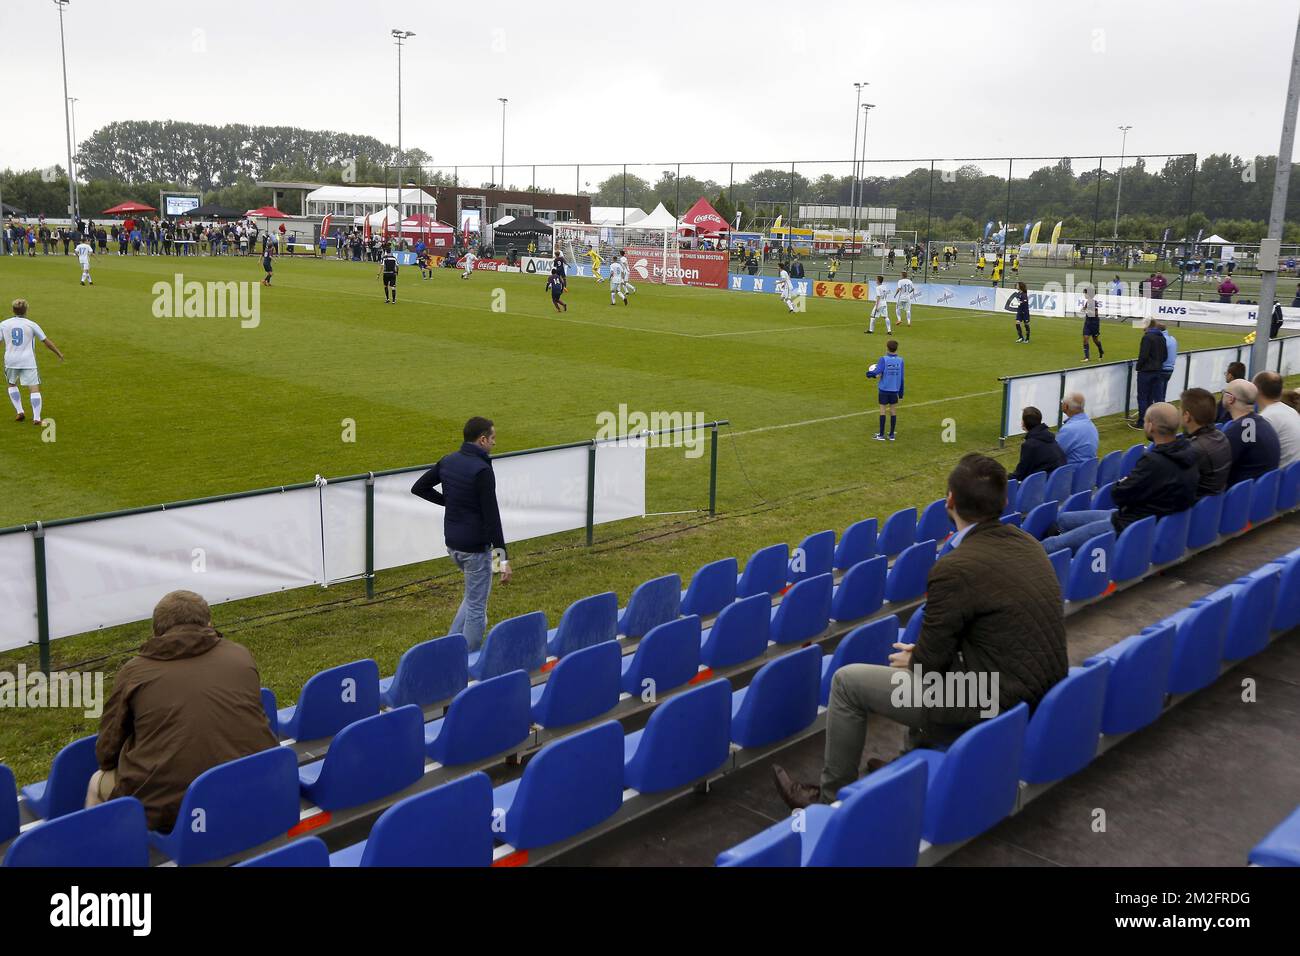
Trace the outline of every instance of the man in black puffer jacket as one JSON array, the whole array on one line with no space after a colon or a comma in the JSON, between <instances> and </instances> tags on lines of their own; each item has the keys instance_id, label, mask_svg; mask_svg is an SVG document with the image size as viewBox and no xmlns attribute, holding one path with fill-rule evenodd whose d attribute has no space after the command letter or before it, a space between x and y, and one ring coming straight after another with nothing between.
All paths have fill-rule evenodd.
<instances>
[{"instance_id":1,"label":"man in black puffer jacket","mask_svg":"<svg viewBox=\"0 0 1300 956\"><path fill-rule=\"evenodd\" d=\"M1049 474L1066 463L1066 453L1057 443L1055 434L1043 423L1041 410L1030 405L1022 410L1022 422L1026 435L1021 447L1019 463L1015 471L1009 477L1022 481L1034 473L1042 471Z\"/></svg>"},{"instance_id":2,"label":"man in black puffer jacket","mask_svg":"<svg viewBox=\"0 0 1300 956\"><path fill-rule=\"evenodd\" d=\"M1138 461L1131 473L1114 484L1112 496L1117 509L1067 512L1057 517L1060 534L1045 539L1042 543L1048 554L1068 548L1072 553L1093 537L1111 531L1118 534L1131 524L1148 516L1162 516L1188 509L1195 503L1200 479L1200 454L1184 435L1179 434L1180 413L1171 403L1159 402L1148 407L1145 419L1146 436L1155 444Z\"/></svg>"}]
</instances>

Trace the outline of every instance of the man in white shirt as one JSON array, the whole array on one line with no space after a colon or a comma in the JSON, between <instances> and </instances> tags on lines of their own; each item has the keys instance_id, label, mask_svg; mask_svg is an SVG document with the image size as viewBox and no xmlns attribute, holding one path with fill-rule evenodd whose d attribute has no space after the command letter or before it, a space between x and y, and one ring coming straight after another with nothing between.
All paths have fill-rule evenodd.
<instances>
[{"instance_id":1,"label":"man in white shirt","mask_svg":"<svg viewBox=\"0 0 1300 956\"><path fill-rule=\"evenodd\" d=\"M35 341L41 341L63 361L65 357L37 324L26 318L28 305L25 299L17 299L12 302L13 316L0 322L0 337L3 337L5 348L4 367L9 396L17 414L16 421L21 422L26 419L19 386L28 387L33 411L33 424L41 425L42 400L34 347Z\"/></svg>"},{"instance_id":2,"label":"man in white shirt","mask_svg":"<svg viewBox=\"0 0 1300 956\"><path fill-rule=\"evenodd\" d=\"M636 288L630 281L630 269L625 250L621 250L617 260L622 267L624 289L626 293L631 294L636 292Z\"/></svg>"},{"instance_id":3,"label":"man in white shirt","mask_svg":"<svg viewBox=\"0 0 1300 956\"><path fill-rule=\"evenodd\" d=\"M1300 459L1300 413L1282 401L1283 379L1277 372L1265 371L1257 374L1252 381L1258 390L1256 412L1272 426L1278 437L1280 449L1279 467L1284 467Z\"/></svg>"},{"instance_id":4,"label":"man in white shirt","mask_svg":"<svg viewBox=\"0 0 1300 956\"><path fill-rule=\"evenodd\" d=\"M478 260L472 249L466 251L463 261L464 267L464 271L461 278L466 279L470 278L474 269L474 263Z\"/></svg>"},{"instance_id":5,"label":"man in white shirt","mask_svg":"<svg viewBox=\"0 0 1300 956\"><path fill-rule=\"evenodd\" d=\"M876 295L869 322L868 334L873 334L877 318L883 318L885 323L886 334L893 333L889 315L888 304L888 294L884 284L884 277L879 275L876 279Z\"/></svg>"},{"instance_id":6,"label":"man in white shirt","mask_svg":"<svg viewBox=\"0 0 1300 956\"><path fill-rule=\"evenodd\" d=\"M777 290L785 304L789 312L793 313L795 310L792 300L793 294L793 283L791 277L788 273L786 263L782 262L780 268L777 284Z\"/></svg>"},{"instance_id":7,"label":"man in white shirt","mask_svg":"<svg viewBox=\"0 0 1300 956\"><path fill-rule=\"evenodd\" d=\"M90 273L90 257L93 251L91 246L83 239L75 248L74 250L80 264L82 273L80 281L80 285L93 284Z\"/></svg>"},{"instance_id":8,"label":"man in white shirt","mask_svg":"<svg viewBox=\"0 0 1300 956\"><path fill-rule=\"evenodd\" d=\"M910 310L911 304L916 295L916 290L914 285L908 277L908 272L904 271L897 283L894 291L895 305L895 319L901 328L906 315L906 324L910 327Z\"/></svg>"},{"instance_id":9,"label":"man in white shirt","mask_svg":"<svg viewBox=\"0 0 1300 956\"><path fill-rule=\"evenodd\" d=\"M616 305L616 295L621 295L624 306L628 305L628 298L626 288L626 276L625 267L621 260L616 259L611 263L609 276L610 288L610 305Z\"/></svg>"}]
</instances>

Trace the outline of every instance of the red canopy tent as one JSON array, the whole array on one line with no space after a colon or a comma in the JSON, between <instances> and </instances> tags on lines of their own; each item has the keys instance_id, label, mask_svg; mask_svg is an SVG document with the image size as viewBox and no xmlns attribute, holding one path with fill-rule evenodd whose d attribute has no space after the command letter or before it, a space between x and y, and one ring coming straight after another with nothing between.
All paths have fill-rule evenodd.
<instances>
[{"instance_id":1,"label":"red canopy tent","mask_svg":"<svg viewBox=\"0 0 1300 956\"><path fill-rule=\"evenodd\" d=\"M262 208L247 211L246 216L253 217L276 218L288 218L287 214L274 207L260 207Z\"/></svg>"},{"instance_id":2,"label":"red canopy tent","mask_svg":"<svg viewBox=\"0 0 1300 956\"><path fill-rule=\"evenodd\" d=\"M730 232L731 228L729 224L712 206L706 198L701 197L681 219L682 228L691 228L699 236L712 236Z\"/></svg>"},{"instance_id":3,"label":"red canopy tent","mask_svg":"<svg viewBox=\"0 0 1300 956\"><path fill-rule=\"evenodd\" d=\"M119 215L142 212L157 212L156 207L133 201L126 201L103 211L103 215Z\"/></svg>"},{"instance_id":4,"label":"red canopy tent","mask_svg":"<svg viewBox=\"0 0 1300 956\"><path fill-rule=\"evenodd\" d=\"M416 240L423 240L430 249L449 248L452 244L454 233L453 228L424 213L415 213L401 221L400 237ZM392 234L394 230L387 230L387 234Z\"/></svg>"}]
</instances>

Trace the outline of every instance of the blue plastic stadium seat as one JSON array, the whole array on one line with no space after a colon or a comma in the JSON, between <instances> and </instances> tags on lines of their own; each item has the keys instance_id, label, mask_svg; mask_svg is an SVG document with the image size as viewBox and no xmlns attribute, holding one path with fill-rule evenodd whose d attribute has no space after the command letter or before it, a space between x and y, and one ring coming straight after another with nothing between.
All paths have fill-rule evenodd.
<instances>
[{"instance_id":1,"label":"blue plastic stadium seat","mask_svg":"<svg viewBox=\"0 0 1300 956\"><path fill-rule=\"evenodd\" d=\"M1117 450L1109 453L1101 458L1095 478L1094 486L1099 487L1113 482L1121 478L1120 468L1123 455L1122 451Z\"/></svg>"},{"instance_id":2,"label":"blue plastic stadium seat","mask_svg":"<svg viewBox=\"0 0 1300 956\"><path fill-rule=\"evenodd\" d=\"M873 664L888 666L888 659L898 638L899 621L896 615L890 615L857 627L839 641L833 654L824 656L821 665L822 675L819 696L820 706L827 706L833 677L836 671L849 664Z\"/></svg>"},{"instance_id":3,"label":"blue plastic stadium seat","mask_svg":"<svg viewBox=\"0 0 1300 956\"><path fill-rule=\"evenodd\" d=\"M522 670L529 673L542 667L546 659L546 644L547 622L544 612L537 611L500 621L491 628L480 650L468 655L468 672L473 679L481 681L517 670Z\"/></svg>"},{"instance_id":4,"label":"blue plastic stadium seat","mask_svg":"<svg viewBox=\"0 0 1300 956\"><path fill-rule=\"evenodd\" d=\"M278 746L209 769L194 780L185 792L174 829L168 834L151 831L148 838L155 848L182 866L201 864L252 848L286 833L299 822L300 799L297 759L291 748Z\"/></svg>"},{"instance_id":5,"label":"blue plastic stadium seat","mask_svg":"<svg viewBox=\"0 0 1300 956\"><path fill-rule=\"evenodd\" d=\"M1052 687L1039 703L1028 725L1020 768L1020 780L1030 784L1043 784L1063 779L1081 770L1095 757L1100 737L1107 682L1112 666L1109 661L1101 661L1091 667L1072 667L1065 678Z\"/></svg>"},{"instance_id":6,"label":"blue plastic stadium seat","mask_svg":"<svg viewBox=\"0 0 1300 956\"><path fill-rule=\"evenodd\" d=\"M1004 524L1008 524L1019 528L1024 517L1018 512L1011 512L1000 517L1000 522Z\"/></svg>"},{"instance_id":7,"label":"blue plastic stadium seat","mask_svg":"<svg viewBox=\"0 0 1300 956\"><path fill-rule=\"evenodd\" d=\"M693 615L667 622L656 627L643 637L633 654L623 657L621 663L621 686L623 691L635 697L642 697L648 689L655 697L687 683L698 675L701 656L702 633L699 618Z\"/></svg>"},{"instance_id":8,"label":"blue plastic stadium seat","mask_svg":"<svg viewBox=\"0 0 1300 956\"><path fill-rule=\"evenodd\" d=\"M944 541L956 530L946 512L946 498L941 498L927 505L916 524L915 535L915 540L919 541L933 539L940 543Z\"/></svg>"},{"instance_id":9,"label":"blue plastic stadium seat","mask_svg":"<svg viewBox=\"0 0 1300 956\"><path fill-rule=\"evenodd\" d=\"M1137 443L1129 448L1124 452L1120 462L1118 478L1122 478L1128 476L1133 470L1137 463L1145 452L1147 447L1145 443Z\"/></svg>"},{"instance_id":10,"label":"blue plastic stadium seat","mask_svg":"<svg viewBox=\"0 0 1300 956\"><path fill-rule=\"evenodd\" d=\"M276 849L236 864L236 868L323 868L330 866L330 855L326 845L318 836L298 839Z\"/></svg>"},{"instance_id":11,"label":"blue plastic stadium seat","mask_svg":"<svg viewBox=\"0 0 1300 956\"><path fill-rule=\"evenodd\" d=\"M1027 514L1044 501L1048 475L1044 472L1035 472L1021 481L1014 509L1022 514Z\"/></svg>"},{"instance_id":12,"label":"blue plastic stadium seat","mask_svg":"<svg viewBox=\"0 0 1300 956\"><path fill-rule=\"evenodd\" d=\"M1188 509L1158 518L1152 547L1151 564L1158 566L1180 559L1186 550L1191 521L1192 509Z\"/></svg>"},{"instance_id":13,"label":"blue plastic stadium seat","mask_svg":"<svg viewBox=\"0 0 1300 956\"><path fill-rule=\"evenodd\" d=\"M1108 680L1102 726L1102 733L1113 735L1132 732L1150 724L1160 715L1169 679L1176 625L1166 622L1146 633L1130 636L1084 662L1087 667L1104 660L1110 661L1113 667Z\"/></svg>"},{"instance_id":14,"label":"blue plastic stadium seat","mask_svg":"<svg viewBox=\"0 0 1300 956\"><path fill-rule=\"evenodd\" d=\"M527 738L531 729L531 703L529 679L525 672L518 670L473 684L455 697L443 718L425 723L423 730L425 752L429 758L441 764L453 766L477 761L515 748Z\"/></svg>"},{"instance_id":15,"label":"blue plastic stadium seat","mask_svg":"<svg viewBox=\"0 0 1300 956\"><path fill-rule=\"evenodd\" d=\"M722 766L730 755L731 703L730 683L725 679L716 679L666 700L655 709L645 727L626 736L624 740L624 785L644 794L674 789L702 779Z\"/></svg>"},{"instance_id":16,"label":"blue plastic stadium seat","mask_svg":"<svg viewBox=\"0 0 1300 956\"><path fill-rule=\"evenodd\" d=\"M683 595L680 611L684 615L697 615L702 618L716 615L736 600L738 565L736 558L730 557L703 565L692 577L689 585Z\"/></svg>"},{"instance_id":17,"label":"blue plastic stadium seat","mask_svg":"<svg viewBox=\"0 0 1300 956\"><path fill-rule=\"evenodd\" d=\"M924 623L924 616L925 604L923 603L910 616L905 627L900 629L897 635L897 639L899 643L913 644L917 643Z\"/></svg>"},{"instance_id":18,"label":"blue plastic stadium seat","mask_svg":"<svg viewBox=\"0 0 1300 956\"><path fill-rule=\"evenodd\" d=\"M395 867L485 867L491 865L493 848L491 827L493 796L490 778L484 772L476 772L398 801L386 810L375 823L367 839L331 854L328 861L330 866Z\"/></svg>"},{"instance_id":19,"label":"blue plastic stadium seat","mask_svg":"<svg viewBox=\"0 0 1300 956\"><path fill-rule=\"evenodd\" d=\"M717 857L718 866L799 865L810 867L910 867L917 863L926 800L927 764L918 760L907 765L891 764L870 775L837 807L814 803L802 812L802 828L796 831L792 820L782 821ZM781 856L788 832L801 837L797 861L785 864ZM766 857L767 863L752 862Z\"/></svg>"},{"instance_id":20,"label":"blue plastic stadium seat","mask_svg":"<svg viewBox=\"0 0 1300 956\"><path fill-rule=\"evenodd\" d=\"M1019 480L1014 478L1008 478L1007 487L1007 499L1004 508L1004 512L1017 512L1015 507L1018 496L1019 484Z\"/></svg>"},{"instance_id":21,"label":"blue plastic stadium seat","mask_svg":"<svg viewBox=\"0 0 1300 956\"><path fill-rule=\"evenodd\" d=\"M1280 512L1293 510L1300 505L1300 460L1283 468L1279 489L1276 509Z\"/></svg>"},{"instance_id":22,"label":"blue plastic stadium seat","mask_svg":"<svg viewBox=\"0 0 1300 956\"><path fill-rule=\"evenodd\" d=\"M1223 660L1234 661L1254 655L1267 647L1271 636L1271 627L1280 581L1280 566L1269 565L1240 579L1222 590L1231 590L1234 598L1223 649Z\"/></svg>"},{"instance_id":23,"label":"blue plastic stadium seat","mask_svg":"<svg viewBox=\"0 0 1300 956\"><path fill-rule=\"evenodd\" d=\"M1206 687L1219 677L1227 626L1234 596L1229 590L1196 601L1167 618L1162 624L1173 623L1176 627L1167 692L1175 694L1189 693ZM1148 628L1142 633L1148 633L1155 628Z\"/></svg>"},{"instance_id":24,"label":"blue plastic stadium seat","mask_svg":"<svg viewBox=\"0 0 1300 956\"><path fill-rule=\"evenodd\" d=\"M519 851L550 844L574 836L612 816L622 806L624 762L622 729L616 721L610 721L548 743L527 765L521 777L493 789L492 807L503 811L504 832L493 833L495 819L483 822L484 829Z\"/></svg>"},{"instance_id":25,"label":"blue plastic stadium seat","mask_svg":"<svg viewBox=\"0 0 1300 956\"><path fill-rule=\"evenodd\" d=\"M773 868L778 867L792 868L801 866L801 834L793 828L791 821L783 821L772 826L753 837L719 854L714 863L719 867Z\"/></svg>"},{"instance_id":26,"label":"blue plastic stadium seat","mask_svg":"<svg viewBox=\"0 0 1300 956\"><path fill-rule=\"evenodd\" d=\"M1114 532L1106 532L1091 539L1078 549L1072 560L1064 596L1066 601L1080 601L1098 597L1106 591L1110 583L1110 571L1116 539Z\"/></svg>"},{"instance_id":27,"label":"blue plastic stadium seat","mask_svg":"<svg viewBox=\"0 0 1300 956\"><path fill-rule=\"evenodd\" d=\"M1058 501L1053 500L1046 500L1026 515L1020 526L1022 531L1041 541L1046 535L1048 530L1055 524L1059 507Z\"/></svg>"},{"instance_id":28,"label":"blue plastic stadium seat","mask_svg":"<svg viewBox=\"0 0 1300 956\"><path fill-rule=\"evenodd\" d=\"M27 800L29 809L34 816L49 820L84 809L90 777L99 769L95 753L97 734L74 741L60 749L51 764L49 778L22 788L21 793Z\"/></svg>"},{"instance_id":29,"label":"blue plastic stadium seat","mask_svg":"<svg viewBox=\"0 0 1300 956\"><path fill-rule=\"evenodd\" d=\"M885 600L891 603L900 603L922 596L926 591L929 573L936 559L936 543L932 539L916 543L899 555L889 572L886 583Z\"/></svg>"},{"instance_id":30,"label":"blue plastic stadium seat","mask_svg":"<svg viewBox=\"0 0 1300 956\"><path fill-rule=\"evenodd\" d=\"M1093 458L1076 466L1071 491L1074 495L1086 491L1090 492L1095 487L1100 465L1100 460Z\"/></svg>"},{"instance_id":31,"label":"blue plastic stadium seat","mask_svg":"<svg viewBox=\"0 0 1300 956\"><path fill-rule=\"evenodd\" d=\"M1055 501L1058 505L1072 494L1074 478L1077 471L1077 465L1066 464L1058 467L1049 475L1044 492L1044 501Z\"/></svg>"},{"instance_id":32,"label":"blue plastic stadium seat","mask_svg":"<svg viewBox=\"0 0 1300 956\"><path fill-rule=\"evenodd\" d=\"M531 688L531 713L533 722L546 728L561 727L591 720L613 709L619 702L622 654L620 645L615 641L606 641L577 651L562 658L551 672L548 680Z\"/></svg>"},{"instance_id":33,"label":"blue plastic stadium seat","mask_svg":"<svg viewBox=\"0 0 1300 956\"><path fill-rule=\"evenodd\" d=\"M1244 530L1249 519L1251 499L1253 494L1254 479L1245 479L1230 487L1225 494L1219 529L1220 535L1230 535Z\"/></svg>"},{"instance_id":34,"label":"blue plastic stadium seat","mask_svg":"<svg viewBox=\"0 0 1300 956\"><path fill-rule=\"evenodd\" d=\"M149 862L149 840L143 805L134 797L121 797L90 808L68 813L23 833L14 841L5 855L3 863L4 867L61 867L65 868L110 867L147 867Z\"/></svg>"},{"instance_id":35,"label":"blue plastic stadium seat","mask_svg":"<svg viewBox=\"0 0 1300 956\"><path fill-rule=\"evenodd\" d=\"M838 622L858 620L878 611L883 603L885 586L888 570L888 559L882 555L862 561L847 570L834 591L830 613L831 618Z\"/></svg>"},{"instance_id":36,"label":"blue plastic stadium seat","mask_svg":"<svg viewBox=\"0 0 1300 956\"><path fill-rule=\"evenodd\" d=\"M1251 498L1248 521L1252 524L1259 524L1269 520L1276 514L1282 474L1280 470L1274 469L1255 479Z\"/></svg>"},{"instance_id":37,"label":"blue plastic stadium seat","mask_svg":"<svg viewBox=\"0 0 1300 956\"><path fill-rule=\"evenodd\" d=\"M743 747L761 747L786 738L810 725L817 717L822 651L818 646L811 646L769 661L755 675L750 685L732 694L732 741Z\"/></svg>"},{"instance_id":38,"label":"blue plastic stadium seat","mask_svg":"<svg viewBox=\"0 0 1300 956\"><path fill-rule=\"evenodd\" d=\"M1111 509L1115 507L1113 499L1113 489L1116 482L1111 482L1099 487L1094 495L1089 509L1082 510L1100 510Z\"/></svg>"},{"instance_id":39,"label":"blue plastic stadium seat","mask_svg":"<svg viewBox=\"0 0 1300 956\"><path fill-rule=\"evenodd\" d=\"M463 635L455 634L417 644L403 653L394 676L380 680L380 700L385 707L392 709L411 704L424 708L452 698L468 684L467 641Z\"/></svg>"},{"instance_id":40,"label":"blue plastic stadium seat","mask_svg":"<svg viewBox=\"0 0 1300 956\"><path fill-rule=\"evenodd\" d=\"M618 602L616 594L612 591L588 596L575 601L564 611L557 628L547 632L547 653L561 659L574 652L603 642L617 640Z\"/></svg>"},{"instance_id":41,"label":"blue plastic stadium seat","mask_svg":"<svg viewBox=\"0 0 1300 956\"><path fill-rule=\"evenodd\" d=\"M946 752L922 749L914 750L895 761L900 771L914 763L925 763L929 770L922 835L930 844L946 844L970 839L988 830L1011 812L1015 805L1028 713L1027 705L1022 702L1000 716L985 720L963 733ZM872 780L868 777L839 791L840 799L845 800Z\"/></svg>"},{"instance_id":42,"label":"blue plastic stadium seat","mask_svg":"<svg viewBox=\"0 0 1300 956\"><path fill-rule=\"evenodd\" d=\"M1204 497L1198 500L1191 510L1187 541L1187 549L1198 549L1206 547L1218 539L1222 510L1226 496L1221 494Z\"/></svg>"},{"instance_id":43,"label":"blue plastic stadium seat","mask_svg":"<svg viewBox=\"0 0 1300 956\"><path fill-rule=\"evenodd\" d=\"M1274 632L1288 631L1300 625L1300 552L1295 552L1278 563L1281 569L1278 598L1271 626Z\"/></svg>"},{"instance_id":44,"label":"blue plastic stadium seat","mask_svg":"<svg viewBox=\"0 0 1300 956\"><path fill-rule=\"evenodd\" d=\"M835 535L831 529L806 536L793 552L789 564L787 578L788 583L793 584L823 574L832 572L835 546Z\"/></svg>"},{"instance_id":45,"label":"blue plastic stadium seat","mask_svg":"<svg viewBox=\"0 0 1300 956\"><path fill-rule=\"evenodd\" d=\"M20 826L20 816L17 801L17 793L15 777L11 769L5 765L0 764L0 846L18 834Z\"/></svg>"},{"instance_id":46,"label":"blue plastic stadium seat","mask_svg":"<svg viewBox=\"0 0 1300 956\"><path fill-rule=\"evenodd\" d=\"M679 616L681 600L681 583L679 574L669 574L643 582L634 589L627 606L620 616L618 624L618 633L629 638L641 638L654 628Z\"/></svg>"},{"instance_id":47,"label":"blue plastic stadium seat","mask_svg":"<svg viewBox=\"0 0 1300 956\"><path fill-rule=\"evenodd\" d=\"M767 594L770 598L779 594L785 587L789 556L789 549L787 544L775 544L758 550L751 555L737 581L737 598L744 598L759 594Z\"/></svg>"},{"instance_id":48,"label":"blue plastic stadium seat","mask_svg":"<svg viewBox=\"0 0 1300 956\"><path fill-rule=\"evenodd\" d=\"M296 704L277 711L277 728L278 736L300 740L312 740L332 736L350 723L377 714L379 710L379 673L377 663L370 658L327 669L314 675L305 683Z\"/></svg>"},{"instance_id":49,"label":"blue plastic stadium seat","mask_svg":"<svg viewBox=\"0 0 1300 956\"><path fill-rule=\"evenodd\" d=\"M900 553L915 542L917 512L915 508L907 508L894 513L887 518L877 538L877 553L891 558Z\"/></svg>"},{"instance_id":50,"label":"blue plastic stadium seat","mask_svg":"<svg viewBox=\"0 0 1300 956\"><path fill-rule=\"evenodd\" d=\"M828 626L833 590L833 578L829 572L816 577L805 579L792 586L779 605L772 609L771 638L776 644L790 644L808 641L824 632Z\"/></svg>"},{"instance_id":51,"label":"blue plastic stadium seat","mask_svg":"<svg viewBox=\"0 0 1300 956\"><path fill-rule=\"evenodd\" d=\"M1300 806L1249 852L1248 861L1251 865L1270 867L1300 867Z\"/></svg>"},{"instance_id":52,"label":"blue plastic stadium seat","mask_svg":"<svg viewBox=\"0 0 1300 956\"><path fill-rule=\"evenodd\" d=\"M1072 558L1071 552L1067 548L1056 551L1049 555L1049 559L1056 574L1063 597L1066 592L1071 566Z\"/></svg>"},{"instance_id":53,"label":"blue plastic stadium seat","mask_svg":"<svg viewBox=\"0 0 1300 956\"><path fill-rule=\"evenodd\" d=\"M710 668L726 668L754 659L766 651L768 645L771 619L770 597L764 592L737 601L723 610L714 621L710 628L702 632L700 656L703 663Z\"/></svg>"},{"instance_id":54,"label":"blue plastic stadium seat","mask_svg":"<svg viewBox=\"0 0 1300 956\"><path fill-rule=\"evenodd\" d=\"M1149 571L1156 527L1156 516L1147 516L1127 526L1120 534L1116 541L1110 578L1117 583L1139 578Z\"/></svg>"},{"instance_id":55,"label":"blue plastic stadium seat","mask_svg":"<svg viewBox=\"0 0 1300 956\"><path fill-rule=\"evenodd\" d=\"M834 559L834 569L840 571L846 571L861 562L876 556L877 521L875 517L858 521L846 528L836 547Z\"/></svg>"},{"instance_id":56,"label":"blue plastic stadium seat","mask_svg":"<svg viewBox=\"0 0 1300 956\"><path fill-rule=\"evenodd\" d=\"M423 713L416 705L406 705L348 725L333 739L324 759L303 765L298 770L299 781L304 797L323 810L336 810L367 803L400 791L420 779L424 769Z\"/></svg>"},{"instance_id":57,"label":"blue plastic stadium seat","mask_svg":"<svg viewBox=\"0 0 1300 956\"><path fill-rule=\"evenodd\" d=\"M1067 513L1073 511L1088 510L1091 506L1091 502L1093 494L1092 489L1086 489L1073 493L1060 507L1058 513Z\"/></svg>"}]
</instances>

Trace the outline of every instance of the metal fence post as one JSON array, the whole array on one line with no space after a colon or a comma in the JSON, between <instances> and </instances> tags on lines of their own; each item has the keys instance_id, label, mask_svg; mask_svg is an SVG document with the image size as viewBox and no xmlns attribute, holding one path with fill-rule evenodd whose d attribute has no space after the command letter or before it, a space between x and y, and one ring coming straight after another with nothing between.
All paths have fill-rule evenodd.
<instances>
[{"instance_id":1,"label":"metal fence post","mask_svg":"<svg viewBox=\"0 0 1300 956\"><path fill-rule=\"evenodd\" d=\"M710 434L710 459L709 506L709 516L716 516L717 472L718 438L718 423L713 422Z\"/></svg>"},{"instance_id":2,"label":"metal fence post","mask_svg":"<svg viewBox=\"0 0 1300 956\"><path fill-rule=\"evenodd\" d=\"M366 593L367 599L374 599L375 573L374 559L375 551L374 473L372 472L367 475L365 486L365 514L366 532L365 555L365 571Z\"/></svg>"},{"instance_id":3,"label":"metal fence post","mask_svg":"<svg viewBox=\"0 0 1300 956\"><path fill-rule=\"evenodd\" d=\"M34 536L35 581L37 604L37 620L40 669L48 677L51 669L50 656L50 636L47 579L45 543L45 532L41 523L37 521Z\"/></svg>"},{"instance_id":4,"label":"metal fence post","mask_svg":"<svg viewBox=\"0 0 1300 956\"><path fill-rule=\"evenodd\" d=\"M588 547L592 546L594 538L595 483L597 445L593 439L588 450L587 488L586 529L586 543Z\"/></svg>"}]
</instances>

